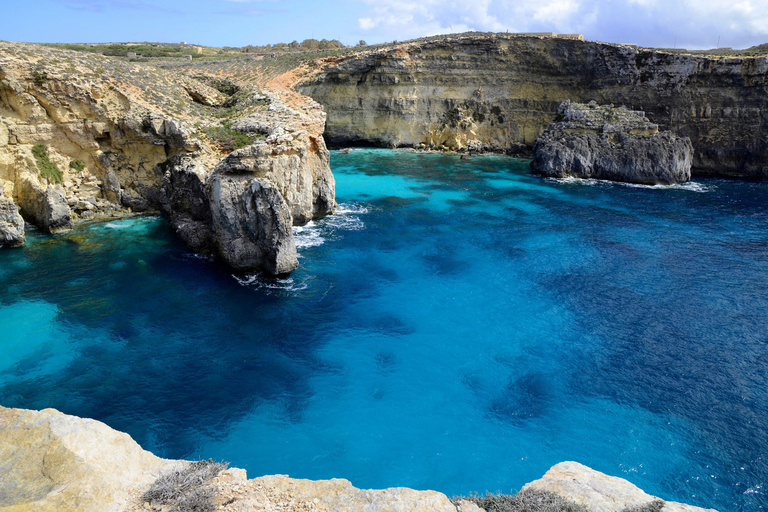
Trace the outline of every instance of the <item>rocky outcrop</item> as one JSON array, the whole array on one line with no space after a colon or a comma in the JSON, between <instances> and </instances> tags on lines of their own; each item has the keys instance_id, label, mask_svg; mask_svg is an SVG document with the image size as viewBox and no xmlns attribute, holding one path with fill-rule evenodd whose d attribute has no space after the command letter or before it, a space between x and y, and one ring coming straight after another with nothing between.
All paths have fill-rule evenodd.
<instances>
[{"instance_id":1,"label":"rocky outcrop","mask_svg":"<svg viewBox=\"0 0 768 512\"><path fill-rule=\"evenodd\" d=\"M223 84L222 79L191 76L100 56L4 41L0 45L0 181L11 184L10 194L24 218L50 234L67 229L80 221L121 216L138 211L157 210L166 211L179 235L193 251L215 253L238 269L261 269L279 273L293 270L297 264L290 227L333 212L335 201L335 186L322 133L326 117L318 105L307 97L290 107L278 92L260 91L254 86L227 84L221 92L209 84ZM238 200L221 201L224 182L231 192L241 190Z\"/></svg>"},{"instance_id":2,"label":"rocky outcrop","mask_svg":"<svg viewBox=\"0 0 768 512\"><path fill-rule=\"evenodd\" d=\"M187 462L163 460L143 450L126 434L116 432L100 422L66 415L54 410L32 411L0 407L0 512L53 511L102 512L168 510L147 495L167 495L172 499L177 493L166 483L160 487L155 483L174 481L188 487L188 476L195 465ZM443 494L433 491L418 491L406 488L375 490L358 489L345 479L318 481L294 479L284 475L270 475L248 480L245 470L233 468L222 472L196 496L207 504L205 509L223 512L286 511L329 512L482 512L472 501L459 501L456 506ZM541 479L526 485L524 489L555 493L594 512L616 512L647 509L668 512L714 512L682 504L663 501L648 495L627 481L600 473L574 462L565 462L555 466ZM185 488L185 496L195 495L194 489ZM206 492L212 486L215 492Z\"/></svg>"},{"instance_id":3,"label":"rocky outcrop","mask_svg":"<svg viewBox=\"0 0 768 512\"><path fill-rule=\"evenodd\" d=\"M675 502L667 502L647 494L626 480L609 476L575 462L563 462L554 466L540 479L525 485L523 491L532 490L552 492L586 508L589 512L620 512L630 510L655 510L661 512L716 512L712 509L705 509Z\"/></svg>"},{"instance_id":4,"label":"rocky outcrop","mask_svg":"<svg viewBox=\"0 0 768 512\"><path fill-rule=\"evenodd\" d=\"M147 489L162 472L170 470L181 463L161 459L144 450L126 434L118 432L97 421L68 416L52 409L35 411L0 408L0 511L17 512L119 512L125 510L141 491Z\"/></svg>"},{"instance_id":5,"label":"rocky outcrop","mask_svg":"<svg viewBox=\"0 0 768 512\"><path fill-rule=\"evenodd\" d=\"M521 145L529 149L554 118L559 104L567 99L584 103L613 104L644 111L663 129L691 140L694 149L693 168L710 172L742 174L768 178L768 136L768 57L721 58L671 53L635 47L566 38L496 34L477 34L428 38L320 62L297 89L321 103L328 114L326 137L329 143L340 145L358 141L389 146L406 146L460 149L472 146L483 149L518 150Z\"/></svg>"},{"instance_id":6,"label":"rocky outcrop","mask_svg":"<svg viewBox=\"0 0 768 512\"><path fill-rule=\"evenodd\" d=\"M11 198L3 195L4 191L4 185L0 181L0 246L17 247L22 245L26 242L24 220L20 214L16 205Z\"/></svg>"},{"instance_id":7,"label":"rocky outcrop","mask_svg":"<svg viewBox=\"0 0 768 512\"><path fill-rule=\"evenodd\" d=\"M557 121L551 124L536 142L531 167L535 172L548 176L562 178L568 176L603 179L642 184L670 184L683 183L689 180L693 150L689 139L678 137L669 132L659 132L657 125L651 123L642 112L628 110L624 107L600 106L593 102L587 105L565 101L558 109Z\"/></svg>"}]
</instances>

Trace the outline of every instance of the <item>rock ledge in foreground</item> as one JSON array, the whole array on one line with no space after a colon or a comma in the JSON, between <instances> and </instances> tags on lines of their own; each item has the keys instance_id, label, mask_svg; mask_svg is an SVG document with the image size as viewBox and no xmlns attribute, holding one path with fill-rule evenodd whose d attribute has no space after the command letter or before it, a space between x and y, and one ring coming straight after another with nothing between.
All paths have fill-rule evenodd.
<instances>
[{"instance_id":1,"label":"rock ledge in foreground","mask_svg":"<svg viewBox=\"0 0 768 512\"><path fill-rule=\"evenodd\" d=\"M659 132L658 127L646 118L644 112L629 110L623 107L599 106L594 102L580 104L567 101L559 106L557 120L539 137L534 148L531 166L534 172L547 176L561 178L571 176L581 178L592 178L651 185L660 184L667 185L688 182L694 151L689 138L676 136L670 132Z\"/></svg>"}]
</instances>

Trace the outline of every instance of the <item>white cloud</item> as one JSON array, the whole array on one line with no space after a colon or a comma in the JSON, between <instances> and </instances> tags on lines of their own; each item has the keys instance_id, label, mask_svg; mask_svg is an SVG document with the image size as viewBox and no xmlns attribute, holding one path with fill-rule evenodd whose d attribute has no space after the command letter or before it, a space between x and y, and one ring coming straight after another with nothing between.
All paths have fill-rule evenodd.
<instances>
[{"instance_id":1,"label":"white cloud","mask_svg":"<svg viewBox=\"0 0 768 512\"><path fill-rule=\"evenodd\" d=\"M686 45L690 48L715 47L719 35L723 46L743 47L768 41L768 0L737 0L733 3L725 3L720 0L680 0L676 2L663 2L659 0L541 0L537 2L518 0L478 0L471 3L453 0L396 0L389 2L378 0L358 0L367 9L358 19L358 27L368 37L377 37L381 40L404 39L436 34L471 30L486 31L583 33L588 39L634 43L651 46Z\"/></svg>"}]
</instances>

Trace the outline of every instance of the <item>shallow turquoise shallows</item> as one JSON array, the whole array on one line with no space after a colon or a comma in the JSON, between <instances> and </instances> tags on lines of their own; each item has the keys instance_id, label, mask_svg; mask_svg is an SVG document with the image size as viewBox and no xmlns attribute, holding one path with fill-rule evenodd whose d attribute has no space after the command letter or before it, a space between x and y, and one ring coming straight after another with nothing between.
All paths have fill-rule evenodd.
<instances>
[{"instance_id":1,"label":"shallow turquoise shallows","mask_svg":"<svg viewBox=\"0 0 768 512\"><path fill-rule=\"evenodd\" d=\"M639 187L591 181L545 179L530 175L526 161L500 157L458 158L379 149L332 155L339 203L339 214L295 229L302 267L286 279L233 274L216 262L187 253L161 217L136 218L82 227L70 234L51 237L31 232L26 248L0 252L0 405L59 411L98 419L133 436L144 447L164 457L222 459L255 475L280 473L311 479L346 477L359 487L404 486L442 491L449 495L516 490L560 461L573 460L626 479L657 496L729 512L768 509L768 183L705 178L675 187Z\"/></svg>"}]
</instances>

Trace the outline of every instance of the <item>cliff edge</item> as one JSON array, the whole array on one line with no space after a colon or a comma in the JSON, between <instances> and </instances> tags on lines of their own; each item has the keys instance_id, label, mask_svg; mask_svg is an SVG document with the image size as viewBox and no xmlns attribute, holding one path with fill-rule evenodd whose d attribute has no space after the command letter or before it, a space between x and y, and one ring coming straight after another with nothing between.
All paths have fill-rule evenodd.
<instances>
[{"instance_id":1,"label":"cliff edge","mask_svg":"<svg viewBox=\"0 0 768 512\"><path fill-rule=\"evenodd\" d=\"M97 421L69 416L52 409L36 411L0 407L0 512L123 512L189 510L232 512L276 511L340 512L481 512L480 499L450 500L442 493L399 488L376 490L356 489L348 480L338 479L319 481L293 479L283 475L265 476L248 480L243 469L224 469L224 465L208 461L195 462L163 460L144 450L126 434L118 432ZM625 480L605 475L574 462L565 462L555 466L541 479L526 485L522 491L546 497L553 496L569 510L603 512L634 510L652 510L664 512L708 512L703 509L661 500L645 493Z\"/></svg>"},{"instance_id":2,"label":"cliff edge","mask_svg":"<svg viewBox=\"0 0 768 512\"><path fill-rule=\"evenodd\" d=\"M694 170L768 178L768 57L715 57L676 53L553 35L497 34L460 34L410 41L334 59L319 60L308 69L296 89L322 104L328 115L325 136L329 144L373 143L378 145L460 150L529 151L554 117L562 101L620 105L647 113L662 129L692 140Z\"/></svg>"},{"instance_id":3,"label":"cliff edge","mask_svg":"<svg viewBox=\"0 0 768 512\"><path fill-rule=\"evenodd\" d=\"M319 105L307 98L288 106L280 91L269 91L208 74L189 75L102 56L29 44L0 42L0 183L2 190L0 241L13 246L24 242L18 234L17 210L26 221L51 234L71 228L75 223L153 210L166 212L179 235L194 251L216 254L237 270L263 269L276 274L289 272L298 266L291 226L332 212L334 205L334 182L329 165L329 155L322 137L326 117Z\"/></svg>"}]
</instances>

